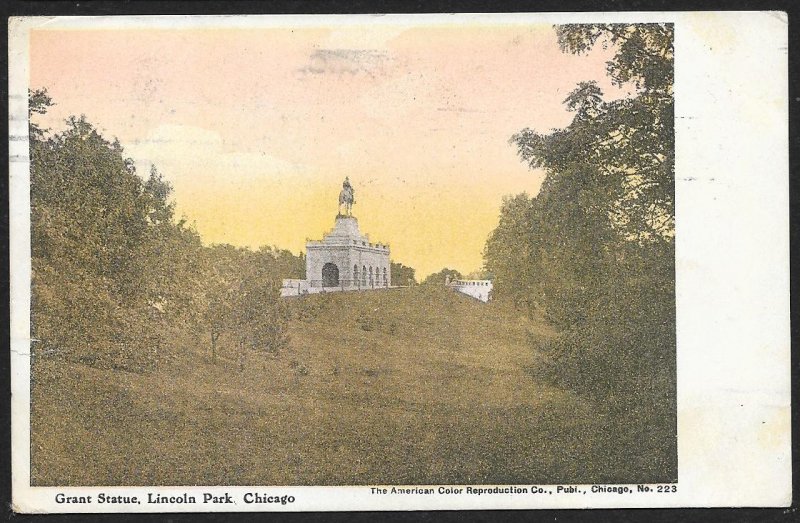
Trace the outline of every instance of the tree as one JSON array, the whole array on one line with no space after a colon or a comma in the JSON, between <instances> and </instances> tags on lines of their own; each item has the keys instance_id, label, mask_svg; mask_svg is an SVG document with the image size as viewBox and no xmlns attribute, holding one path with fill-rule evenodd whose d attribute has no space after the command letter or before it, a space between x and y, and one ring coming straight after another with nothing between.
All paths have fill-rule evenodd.
<instances>
[{"instance_id":1,"label":"tree","mask_svg":"<svg viewBox=\"0 0 800 523\"><path fill-rule=\"evenodd\" d=\"M287 309L279 297L281 279L286 276L288 270L297 271L302 259L286 251L263 247L256 252L227 245L215 245L207 249L206 255L210 269L205 287L205 307L204 320L211 342L212 361L216 364L219 339L224 335L234 341L241 369L244 364L245 348L274 354L289 342L286 332L289 318Z\"/></svg>"},{"instance_id":2,"label":"tree","mask_svg":"<svg viewBox=\"0 0 800 523\"><path fill-rule=\"evenodd\" d=\"M244 349L248 348L254 351L265 353L275 354L287 344L288 338L286 331L289 319L288 309L280 299L280 287L273 281L258 277L260 271L256 269L240 279L238 292L236 295L234 313L234 323L240 351L240 371L243 370L245 355Z\"/></svg>"},{"instance_id":3,"label":"tree","mask_svg":"<svg viewBox=\"0 0 800 523\"><path fill-rule=\"evenodd\" d=\"M415 274L415 269L404 265L401 263L392 261L390 264L391 281L393 285L407 285L416 283Z\"/></svg>"},{"instance_id":4,"label":"tree","mask_svg":"<svg viewBox=\"0 0 800 523\"><path fill-rule=\"evenodd\" d=\"M448 278L448 276L450 280L458 279L462 279L462 274L458 271L454 269L444 268L438 272L428 275L422 282L423 285L444 285Z\"/></svg>"},{"instance_id":5,"label":"tree","mask_svg":"<svg viewBox=\"0 0 800 523\"><path fill-rule=\"evenodd\" d=\"M531 286L538 259L534 254L534 236L532 226L532 200L527 194L523 193L512 197L504 197L502 201L499 224L489 235L483 252L486 269L494 276L493 293L503 296L519 307L525 308L533 307L537 299L536 292Z\"/></svg>"},{"instance_id":6,"label":"tree","mask_svg":"<svg viewBox=\"0 0 800 523\"><path fill-rule=\"evenodd\" d=\"M295 255L287 250L272 246L261 246L256 252L258 256L259 263L265 267L269 267L270 275L270 279L280 283L284 278L299 279L305 278L305 255Z\"/></svg>"},{"instance_id":7,"label":"tree","mask_svg":"<svg viewBox=\"0 0 800 523\"><path fill-rule=\"evenodd\" d=\"M230 245L215 245L202 250L206 266L206 278L203 290L202 320L209 337L212 363L216 364L218 359L218 345L221 335L232 327L235 301L235 296L239 267L238 259L239 255L236 248Z\"/></svg>"},{"instance_id":8,"label":"tree","mask_svg":"<svg viewBox=\"0 0 800 523\"><path fill-rule=\"evenodd\" d=\"M169 198L173 191L171 184L165 180L155 165L151 165L149 176L143 186L143 191L147 207L146 212L150 225L171 224L174 217L174 203L169 202Z\"/></svg>"},{"instance_id":9,"label":"tree","mask_svg":"<svg viewBox=\"0 0 800 523\"><path fill-rule=\"evenodd\" d=\"M540 354L531 370L541 379L602 401L614 441L620 441L618 455L631 460L630 446L641 446L650 471L660 469L665 478L676 478L676 361L674 265L674 140L672 83L673 73L672 25L666 24L596 24L557 26L558 41L564 52L584 53L597 44L613 47L614 53L606 68L614 84L631 86L632 96L607 102L596 82L581 82L563 101L574 116L569 126L543 134L527 128L510 138L524 162L547 173L539 194L530 200L523 195L504 202L500 224L487 241L485 253L486 268L496 274L495 298L509 300L544 315L559 334L537 345Z\"/></svg>"},{"instance_id":10,"label":"tree","mask_svg":"<svg viewBox=\"0 0 800 523\"><path fill-rule=\"evenodd\" d=\"M587 165L597 173L592 189L596 191L592 203L603 207L608 213L614 228L621 236L642 241L668 241L674 233L674 125L673 78L673 28L671 24L604 24L582 25L569 24L556 27L559 44L564 52L585 53L598 42L616 47L616 53L607 64L607 71L616 85L631 83L637 91L635 96L605 103L599 88L594 82L582 82L565 100L566 107L576 114L569 128L542 135L526 128L510 140L517 146L521 158L533 168L543 168L552 176L566 176L571 171Z\"/></svg>"},{"instance_id":11,"label":"tree","mask_svg":"<svg viewBox=\"0 0 800 523\"><path fill-rule=\"evenodd\" d=\"M607 72L615 84L620 85L631 82L641 93L671 93L674 79L673 48L674 28L672 24L564 24L555 26L558 42L562 51L577 54L587 53L600 41L604 47L614 46L616 50L615 54L607 64Z\"/></svg>"},{"instance_id":12,"label":"tree","mask_svg":"<svg viewBox=\"0 0 800 523\"><path fill-rule=\"evenodd\" d=\"M463 276L464 279L471 280L494 280L495 278L493 274L488 271L484 269L479 269L471 272Z\"/></svg>"},{"instance_id":13,"label":"tree","mask_svg":"<svg viewBox=\"0 0 800 523\"><path fill-rule=\"evenodd\" d=\"M33 115L38 114L45 114L49 107L53 106L54 104L46 89L28 90L28 98L29 102L28 106L29 126L29 138L32 142L42 140L44 136L49 130L43 129L34 122Z\"/></svg>"},{"instance_id":14,"label":"tree","mask_svg":"<svg viewBox=\"0 0 800 523\"><path fill-rule=\"evenodd\" d=\"M634 95L607 102L596 82L581 82L564 100L566 108L574 113L573 121L565 128L542 134L527 128L510 138L524 162L547 173L539 194L530 200L524 194L504 201L499 225L488 239L485 251L486 268L496 275L495 295L544 313L561 333L550 345L552 367L543 370L554 382L598 395L651 391L650 402L660 393L674 392L674 186L673 69L672 26L668 24L598 24L556 26L556 31L562 51L582 54L598 43L616 50L606 68L614 84L631 86Z\"/></svg>"},{"instance_id":15,"label":"tree","mask_svg":"<svg viewBox=\"0 0 800 523\"><path fill-rule=\"evenodd\" d=\"M200 252L203 247L197 232L174 220L174 204L169 201L171 188L154 166L146 180L142 179L118 142L106 140L84 117L70 117L64 131L51 135L37 126L32 117L44 113L52 103L45 90L31 91L31 176L32 320L34 333L44 354L56 354L97 365L117 367L140 371L152 366L166 338L174 338L172 331L196 323L198 289L203 281Z\"/></svg>"},{"instance_id":16,"label":"tree","mask_svg":"<svg viewBox=\"0 0 800 523\"><path fill-rule=\"evenodd\" d=\"M216 362L219 339L226 333L241 346L274 353L286 343L287 312L278 298L281 278L303 276L304 258L279 249L264 247L255 252L230 246L204 247L198 233L186 224L186 219L176 220L171 186L154 165L143 179L118 142L106 140L84 117L67 119L67 129L52 136L35 124L33 117L44 112L53 103L44 89L30 92L31 123L30 142L31 168L32 325L34 337L41 340L39 353L63 357L89 364L138 371L152 369L161 351L189 339L210 333L212 361Z\"/></svg>"},{"instance_id":17,"label":"tree","mask_svg":"<svg viewBox=\"0 0 800 523\"><path fill-rule=\"evenodd\" d=\"M66 130L51 137L37 131L31 134L31 239L33 276L33 330L45 352L70 354L75 358L117 366L137 368L144 364L149 337L140 335L138 344L128 339L134 332L145 333L153 312L149 308L146 278L135 267L148 242L148 226L143 185L131 162L123 157L119 143L106 141L84 118L68 119ZM40 91L33 91L31 104L40 115L49 100Z\"/></svg>"}]
</instances>

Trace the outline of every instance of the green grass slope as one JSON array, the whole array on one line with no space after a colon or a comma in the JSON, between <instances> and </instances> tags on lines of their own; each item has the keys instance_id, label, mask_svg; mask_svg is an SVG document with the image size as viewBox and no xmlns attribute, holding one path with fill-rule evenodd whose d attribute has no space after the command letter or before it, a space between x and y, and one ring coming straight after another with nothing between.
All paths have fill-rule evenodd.
<instances>
[{"instance_id":1,"label":"green grass slope","mask_svg":"<svg viewBox=\"0 0 800 523\"><path fill-rule=\"evenodd\" d=\"M538 356L531 343L553 334L543 322L532 321L497 303L484 304L441 287L420 287L357 293L333 293L289 300L293 315L290 346L276 355L249 353L241 373L232 346L222 348L218 364L211 364L208 347L198 342L152 373L140 375L57 361L35 363L32 409L32 480L34 485L219 485L474 484L665 481L658 453L620 436L620 424L612 422L600 404L536 381L530 369Z\"/></svg>"}]
</instances>

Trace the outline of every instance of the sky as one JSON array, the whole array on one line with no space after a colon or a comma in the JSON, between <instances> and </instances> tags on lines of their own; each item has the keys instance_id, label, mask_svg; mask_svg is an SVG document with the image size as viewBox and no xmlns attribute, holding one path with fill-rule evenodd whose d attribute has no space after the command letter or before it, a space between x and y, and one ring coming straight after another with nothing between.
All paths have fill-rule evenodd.
<instances>
[{"instance_id":1,"label":"sky","mask_svg":"<svg viewBox=\"0 0 800 523\"><path fill-rule=\"evenodd\" d=\"M466 273L482 268L482 251L489 233L497 226L502 196L520 193L537 194L544 175L521 162L508 138L527 126L541 132L568 125L572 117L561 103L579 81L596 80L611 99L622 94L608 79L604 69L611 52L599 47L583 57L560 52L552 25L496 24L357 25L242 28L126 29L34 29L30 41L30 88L47 88L56 105L38 121L57 132L67 116L84 114L109 140L116 137L144 177L153 163L173 186L177 213L192 223L206 243L224 243L255 248L266 244L301 253L307 239L318 239L333 227L342 181L348 176L356 192L353 213L372 241L390 244L392 260L415 268L420 279L447 266Z\"/></svg>"}]
</instances>

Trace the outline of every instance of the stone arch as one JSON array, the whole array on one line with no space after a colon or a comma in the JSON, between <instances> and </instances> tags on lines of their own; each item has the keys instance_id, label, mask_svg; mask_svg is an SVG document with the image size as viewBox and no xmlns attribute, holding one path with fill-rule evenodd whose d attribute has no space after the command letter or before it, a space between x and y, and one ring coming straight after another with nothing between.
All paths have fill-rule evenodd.
<instances>
[{"instance_id":1,"label":"stone arch","mask_svg":"<svg viewBox=\"0 0 800 523\"><path fill-rule=\"evenodd\" d=\"M335 287L339 285L339 271L338 267L334 264L329 262L330 263L325 263L322 269L322 287Z\"/></svg>"},{"instance_id":2,"label":"stone arch","mask_svg":"<svg viewBox=\"0 0 800 523\"><path fill-rule=\"evenodd\" d=\"M359 269L357 265L358 264L354 264L353 269L353 285L358 285L359 277Z\"/></svg>"}]
</instances>

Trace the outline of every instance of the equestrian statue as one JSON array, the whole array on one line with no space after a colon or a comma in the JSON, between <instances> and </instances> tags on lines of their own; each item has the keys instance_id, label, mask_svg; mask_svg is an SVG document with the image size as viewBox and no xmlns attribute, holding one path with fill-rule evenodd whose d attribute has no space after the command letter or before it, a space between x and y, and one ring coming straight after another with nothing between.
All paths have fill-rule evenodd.
<instances>
[{"instance_id":1,"label":"equestrian statue","mask_svg":"<svg viewBox=\"0 0 800 523\"><path fill-rule=\"evenodd\" d=\"M355 202L354 195L354 190L349 181L347 176L343 182L343 186L339 196L339 216L352 216L352 206ZM342 212L342 205L344 205L344 215Z\"/></svg>"}]
</instances>

